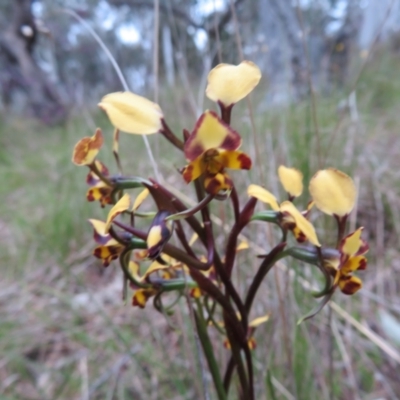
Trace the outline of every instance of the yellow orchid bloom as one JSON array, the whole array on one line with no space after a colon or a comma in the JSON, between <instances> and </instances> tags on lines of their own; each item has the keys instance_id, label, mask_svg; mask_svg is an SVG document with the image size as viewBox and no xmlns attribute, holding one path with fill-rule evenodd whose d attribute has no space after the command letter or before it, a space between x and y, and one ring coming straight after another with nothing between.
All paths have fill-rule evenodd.
<instances>
[{"instance_id":1,"label":"yellow orchid bloom","mask_svg":"<svg viewBox=\"0 0 400 400\"><path fill-rule=\"evenodd\" d=\"M89 221L93 228L94 232L94 239L99 245L93 250L93 255L103 261L103 266L106 267L110 264L112 260L117 259L123 250L124 246L111 237L105 230L106 223L100 220L90 219Z\"/></svg>"},{"instance_id":2,"label":"yellow orchid bloom","mask_svg":"<svg viewBox=\"0 0 400 400\"><path fill-rule=\"evenodd\" d=\"M159 257L164 246L168 241L172 235L174 227L174 221L169 220L165 220L171 213L165 210L160 210L156 215L153 220L148 233L146 242L147 244L147 257L151 259L155 259Z\"/></svg>"},{"instance_id":3,"label":"yellow orchid bloom","mask_svg":"<svg viewBox=\"0 0 400 400\"><path fill-rule=\"evenodd\" d=\"M157 133L162 127L163 114L161 109L158 104L154 103L147 99L130 92L116 92L104 96L98 106L105 111L114 127L126 133L147 135Z\"/></svg>"},{"instance_id":4,"label":"yellow orchid bloom","mask_svg":"<svg viewBox=\"0 0 400 400\"><path fill-rule=\"evenodd\" d=\"M333 215L342 218L350 214L355 204L357 195L355 184L349 176L342 172L332 168L321 170L316 173L311 180L309 186L309 190L317 208L329 215Z\"/></svg>"},{"instance_id":5,"label":"yellow orchid bloom","mask_svg":"<svg viewBox=\"0 0 400 400\"><path fill-rule=\"evenodd\" d=\"M359 270L365 270L367 266L367 260L364 255L368 252L369 248L368 244L361 238L363 228L362 227L345 237L341 242L339 247L340 257L332 259L325 260L325 266L334 278L334 286L339 286L340 290L345 294L352 295L362 288L362 281L357 277L352 275L353 272Z\"/></svg>"},{"instance_id":6,"label":"yellow orchid bloom","mask_svg":"<svg viewBox=\"0 0 400 400\"><path fill-rule=\"evenodd\" d=\"M79 165L77 166L89 165L93 163L99 151L103 144L104 140L101 129L97 128L94 135L91 137L85 137L80 140L74 147L72 160L74 164Z\"/></svg>"},{"instance_id":7,"label":"yellow orchid bloom","mask_svg":"<svg viewBox=\"0 0 400 400\"><path fill-rule=\"evenodd\" d=\"M298 240L302 237L304 237L314 245L319 247L321 246L318 240L314 227L297 209L291 201L285 201L279 205L277 200L273 194L260 186L253 184L249 186L247 191L248 195L256 198L261 201L270 205L273 210L280 213L282 220L282 225L291 230L297 236L295 236Z\"/></svg>"},{"instance_id":8,"label":"yellow orchid bloom","mask_svg":"<svg viewBox=\"0 0 400 400\"><path fill-rule=\"evenodd\" d=\"M248 95L257 85L261 78L261 71L252 61L242 61L238 66L227 64L219 64L211 70L208 76L208 84L206 90L207 97L213 101L221 103L223 106L228 107L236 103Z\"/></svg>"},{"instance_id":9,"label":"yellow orchid bloom","mask_svg":"<svg viewBox=\"0 0 400 400\"><path fill-rule=\"evenodd\" d=\"M245 169L247 170L251 168L251 160L248 155L237 150L240 146L242 141L240 135L220 119L214 111L206 111L199 118L193 131L185 144L184 149L185 155L189 163L183 170L182 174L186 182L190 182L205 174L205 187L208 193L215 194L222 190L229 190L232 186L232 181L225 172L225 168L240 169Z\"/></svg>"},{"instance_id":10,"label":"yellow orchid bloom","mask_svg":"<svg viewBox=\"0 0 400 400\"><path fill-rule=\"evenodd\" d=\"M86 182L90 187L86 193L86 197L89 202L95 201L99 201L102 208L103 208L108 204L112 204L112 199L111 195L115 187L109 185L101 180L93 171L90 171L86 178ZM104 164L97 160L94 161L97 168L102 174L104 176L108 178L110 176L107 168Z\"/></svg>"}]
</instances>

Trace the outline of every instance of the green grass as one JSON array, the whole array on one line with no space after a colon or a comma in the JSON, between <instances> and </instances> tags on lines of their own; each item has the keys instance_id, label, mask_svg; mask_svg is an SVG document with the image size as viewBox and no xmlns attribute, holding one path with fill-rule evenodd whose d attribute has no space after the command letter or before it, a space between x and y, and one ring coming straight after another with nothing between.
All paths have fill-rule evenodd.
<instances>
[{"instance_id":1,"label":"green grass","mask_svg":"<svg viewBox=\"0 0 400 400\"><path fill-rule=\"evenodd\" d=\"M150 303L144 311L123 304L119 290L119 272L116 264L104 269L91 255L93 245L88 218L105 219L107 211L85 201L87 169L74 166L70 161L73 146L81 137L91 135L95 128L78 115L62 127L45 128L32 121L22 119L0 122L0 220L0 256L2 278L0 290L0 355L1 399L83 399L88 392L91 399L201 399L203 389L191 318L183 299L179 304L177 312L168 319L152 310ZM276 169L281 163L302 169L306 184L318 168L319 157L323 166L334 166L351 174L361 185L356 225L363 225L371 246L369 269L362 276L366 288L358 295L349 298L336 294L334 300L358 320L363 321L395 349L397 345L385 336L376 314L380 304L399 304L398 287L398 250L400 187L398 174L400 118L398 112L400 97L400 81L396 73L400 59L383 53L363 73L357 87L358 120L352 119L348 111L338 112L337 106L343 95L336 93L329 96L317 95L318 143L309 100L283 108L266 108L262 103L262 89L252 97L259 149L255 147L244 101L235 108L232 124L243 136L243 149L255 159L258 150L262 162L248 174L242 172L231 174L237 179L241 201L246 200L245 187L250 183L264 184L283 199L284 195L277 182ZM342 342L333 338L334 370L331 378L329 367L329 330L326 310L312 320L297 327L297 320L315 306L315 301L303 285L304 280L322 285L318 272L298 263L288 263L292 275L280 269L271 272L257 298L254 317L271 312L271 320L255 333L258 346L254 356L258 399L288 399L287 392L297 399L326 399L332 381L336 399L390 397L390 390L399 393L395 361L350 324L349 320L333 313ZM268 234L263 226L254 224L245 233L251 241L251 250L240 255L235 277L241 290L245 289L256 268L254 256L269 249ZM120 148L125 172L145 177L154 176L141 138L122 134ZM185 187L175 169L183 166L185 161L176 150L171 150L161 137L151 136L149 140L162 174L174 186L184 191ZM160 92L160 103L174 130L180 134L183 128L192 129L195 119L184 112L174 113L175 106L184 107L184 92ZM96 112L92 116L105 133L107 145L99 157L111 168L113 161L110 150L112 129L104 117ZM223 203L215 203L212 211L224 223L231 219L229 208ZM211 333L217 358L226 362L228 354L222 347L223 338ZM326 218L318 217L314 221L322 238L332 227ZM216 221L215 227L221 247L225 242L226 234ZM299 202L305 206L309 197L305 192ZM327 235L324 240L329 243L336 239ZM380 384L379 374L384 377L385 385ZM267 367L272 375L268 384ZM372 300L368 293L378 298L379 302ZM391 311L399 321L399 312ZM268 388L273 385L274 398ZM356 387L350 378L352 372Z\"/></svg>"}]
</instances>

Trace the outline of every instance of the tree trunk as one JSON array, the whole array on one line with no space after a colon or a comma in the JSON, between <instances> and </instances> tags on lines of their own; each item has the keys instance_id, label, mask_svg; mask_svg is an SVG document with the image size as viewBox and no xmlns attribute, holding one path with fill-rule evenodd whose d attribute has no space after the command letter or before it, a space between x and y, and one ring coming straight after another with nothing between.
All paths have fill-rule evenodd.
<instances>
[{"instance_id":1,"label":"tree trunk","mask_svg":"<svg viewBox=\"0 0 400 400\"><path fill-rule=\"evenodd\" d=\"M50 124L61 122L66 116L66 110L62 103L55 86L47 77L38 65L33 57L33 52L37 39L38 33L31 10L31 0L14 0L13 7L13 14L9 26L0 37L0 54L5 66L3 70L2 83L3 98L7 102L11 97L11 91L18 87L24 90L27 94L29 103L35 116L45 123Z\"/></svg>"}]
</instances>

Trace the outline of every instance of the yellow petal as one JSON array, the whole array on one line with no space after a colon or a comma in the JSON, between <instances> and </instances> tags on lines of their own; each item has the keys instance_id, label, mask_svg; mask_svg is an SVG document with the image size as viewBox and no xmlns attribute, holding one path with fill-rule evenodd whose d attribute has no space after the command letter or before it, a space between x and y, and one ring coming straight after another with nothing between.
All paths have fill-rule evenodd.
<instances>
[{"instance_id":1,"label":"yellow petal","mask_svg":"<svg viewBox=\"0 0 400 400\"><path fill-rule=\"evenodd\" d=\"M198 234L197 233L193 233L189 241L189 246L191 246L195 243L198 238Z\"/></svg>"},{"instance_id":2,"label":"yellow petal","mask_svg":"<svg viewBox=\"0 0 400 400\"><path fill-rule=\"evenodd\" d=\"M269 314L266 315L261 317L259 317L253 320L249 323L249 327L255 328L264 323L268 321L269 319Z\"/></svg>"},{"instance_id":3,"label":"yellow petal","mask_svg":"<svg viewBox=\"0 0 400 400\"><path fill-rule=\"evenodd\" d=\"M199 156L184 167L182 173L184 180L188 183L196 179L204 173L206 165L203 162L203 160L201 156Z\"/></svg>"},{"instance_id":4,"label":"yellow petal","mask_svg":"<svg viewBox=\"0 0 400 400\"><path fill-rule=\"evenodd\" d=\"M113 136L113 144L112 149L114 154L118 155L119 151L119 129L116 128L114 131Z\"/></svg>"},{"instance_id":5,"label":"yellow petal","mask_svg":"<svg viewBox=\"0 0 400 400\"><path fill-rule=\"evenodd\" d=\"M218 155L214 158L222 164L224 168L251 170L252 162L249 156L245 153L240 151L235 150L233 151L220 151Z\"/></svg>"},{"instance_id":6,"label":"yellow petal","mask_svg":"<svg viewBox=\"0 0 400 400\"><path fill-rule=\"evenodd\" d=\"M112 200L111 195L113 188L108 186L108 185L101 181L99 183L87 190L86 197L89 202L95 201L99 200L101 204L101 207L103 207L107 204L112 204Z\"/></svg>"},{"instance_id":7,"label":"yellow petal","mask_svg":"<svg viewBox=\"0 0 400 400\"><path fill-rule=\"evenodd\" d=\"M149 298L153 296L157 293L157 290L152 288L147 288L149 289L138 289L133 296L132 300L132 304L133 306L137 306L141 308L144 308Z\"/></svg>"},{"instance_id":8,"label":"yellow petal","mask_svg":"<svg viewBox=\"0 0 400 400\"><path fill-rule=\"evenodd\" d=\"M247 241L246 240L242 240L236 248L236 252L238 252L244 250L249 249L249 245Z\"/></svg>"},{"instance_id":9,"label":"yellow petal","mask_svg":"<svg viewBox=\"0 0 400 400\"><path fill-rule=\"evenodd\" d=\"M315 230L313 226L297 209L291 201L286 201L281 204L280 211L283 213L287 212L295 221L296 225L300 230L312 244L319 247L321 246L318 240Z\"/></svg>"},{"instance_id":10,"label":"yellow petal","mask_svg":"<svg viewBox=\"0 0 400 400\"><path fill-rule=\"evenodd\" d=\"M140 282L142 279L139 274L140 268L139 264L131 260L129 263L128 268L128 270L133 279L134 279L138 282Z\"/></svg>"},{"instance_id":11,"label":"yellow petal","mask_svg":"<svg viewBox=\"0 0 400 400\"><path fill-rule=\"evenodd\" d=\"M130 198L129 194L125 194L111 209L109 212L104 230L105 230L106 234L108 232L111 226L112 221L120 214L125 211L129 209L130 202Z\"/></svg>"},{"instance_id":12,"label":"yellow petal","mask_svg":"<svg viewBox=\"0 0 400 400\"><path fill-rule=\"evenodd\" d=\"M112 260L117 259L119 255L122 251L123 250L123 246L113 239L111 239L107 244L106 246L101 245L101 246L96 247L93 252L93 255L103 261L103 265L106 267L109 265Z\"/></svg>"},{"instance_id":13,"label":"yellow petal","mask_svg":"<svg viewBox=\"0 0 400 400\"><path fill-rule=\"evenodd\" d=\"M221 191L228 191L232 189L233 185L233 183L229 176L225 173L218 173L215 175L207 175L204 180L204 187L207 192L211 194L217 194Z\"/></svg>"},{"instance_id":14,"label":"yellow petal","mask_svg":"<svg viewBox=\"0 0 400 400\"><path fill-rule=\"evenodd\" d=\"M344 264L341 268L340 270L343 275L348 275L355 271L360 270L365 270L367 265L367 261L366 257L362 256L353 256L355 257L350 257Z\"/></svg>"},{"instance_id":15,"label":"yellow petal","mask_svg":"<svg viewBox=\"0 0 400 400\"><path fill-rule=\"evenodd\" d=\"M154 103L147 99L130 92L116 92L104 96L98 106L105 111L114 127L127 133L138 134L151 134L156 133L161 129L162 125L161 119L163 118L163 114L158 104Z\"/></svg>"},{"instance_id":16,"label":"yellow petal","mask_svg":"<svg viewBox=\"0 0 400 400\"><path fill-rule=\"evenodd\" d=\"M363 227L359 227L356 231L349 235L344 238L341 244L341 248L340 249L343 254L345 254L350 257L354 256L359 250L363 243L361 239L361 235L363 230Z\"/></svg>"},{"instance_id":17,"label":"yellow petal","mask_svg":"<svg viewBox=\"0 0 400 400\"><path fill-rule=\"evenodd\" d=\"M97 128L95 134L91 137L86 137L80 140L74 147L72 160L75 164L80 166L84 165L88 165L92 164L99 151L102 146L104 141L102 133L100 128Z\"/></svg>"},{"instance_id":18,"label":"yellow petal","mask_svg":"<svg viewBox=\"0 0 400 400\"><path fill-rule=\"evenodd\" d=\"M94 219L89 219L89 221L93 228L96 233L101 236L108 236L105 230L106 223L100 220Z\"/></svg>"},{"instance_id":19,"label":"yellow petal","mask_svg":"<svg viewBox=\"0 0 400 400\"><path fill-rule=\"evenodd\" d=\"M316 205L321 211L329 215L335 215L342 217L349 214L353 208L357 197L356 188L352 179L344 173L335 169L326 169L317 172L310 181L309 190Z\"/></svg>"},{"instance_id":20,"label":"yellow petal","mask_svg":"<svg viewBox=\"0 0 400 400\"><path fill-rule=\"evenodd\" d=\"M280 208L278 203L274 195L265 189L260 186L252 184L248 187L247 191L248 195L254 197L263 202L269 204L274 211L279 211Z\"/></svg>"},{"instance_id":21,"label":"yellow petal","mask_svg":"<svg viewBox=\"0 0 400 400\"><path fill-rule=\"evenodd\" d=\"M150 193L148 189L147 188L145 189L139 193L134 202L132 209L132 211L136 211L147 197L148 197L149 193Z\"/></svg>"},{"instance_id":22,"label":"yellow petal","mask_svg":"<svg viewBox=\"0 0 400 400\"><path fill-rule=\"evenodd\" d=\"M150 275L152 273L156 271L162 270L170 268L170 265L167 264L167 265L162 264L157 261L153 261L155 262L152 262L147 270L144 275L143 278L144 279Z\"/></svg>"},{"instance_id":23,"label":"yellow petal","mask_svg":"<svg viewBox=\"0 0 400 400\"><path fill-rule=\"evenodd\" d=\"M207 150L214 149L235 150L240 147L242 140L239 134L228 125L221 120L215 112L207 110L199 118L193 131L184 146L185 157L190 161L194 160Z\"/></svg>"},{"instance_id":24,"label":"yellow petal","mask_svg":"<svg viewBox=\"0 0 400 400\"><path fill-rule=\"evenodd\" d=\"M344 276L346 277L341 277L339 280L339 286L341 290L344 294L351 295L355 294L356 292L362 288L362 282L358 277L352 276Z\"/></svg>"},{"instance_id":25,"label":"yellow petal","mask_svg":"<svg viewBox=\"0 0 400 400\"><path fill-rule=\"evenodd\" d=\"M220 64L211 70L208 76L208 85L206 89L206 96L213 101L220 102L227 107L238 102L249 94L259 82L261 78L261 71L252 61L242 61L238 66L227 64Z\"/></svg>"},{"instance_id":26,"label":"yellow petal","mask_svg":"<svg viewBox=\"0 0 400 400\"><path fill-rule=\"evenodd\" d=\"M290 196L295 197L300 196L303 190L303 184L302 182L303 178L303 174L298 170L294 168L289 168L282 165L278 169L278 175L281 183L285 190Z\"/></svg>"}]
</instances>

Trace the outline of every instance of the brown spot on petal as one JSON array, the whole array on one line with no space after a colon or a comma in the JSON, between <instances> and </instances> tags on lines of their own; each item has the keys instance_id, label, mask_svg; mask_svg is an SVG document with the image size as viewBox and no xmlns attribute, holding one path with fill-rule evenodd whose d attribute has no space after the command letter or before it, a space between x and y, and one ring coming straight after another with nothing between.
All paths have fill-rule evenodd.
<instances>
[{"instance_id":1,"label":"brown spot on petal","mask_svg":"<svg viewBox=\"0 0 400 400\"><path fill-rule=\"evenodd\" d=\"M240 168L246 170L250 170L252 165L252 161L251 160L246 154L242 153L238 156L238 161L240 162L241 166Z\"/></svg>"},{"instance_id":2,"label":"brown spot on petal","mask_svg":"<svg viewBox=\"0 0 400 400\"><path fill-rule=\"evenodd\" d=\"M182 173L182 175L184 179L186 182L187 183L191 182L192 178L193 165L189 165L185 167Z\"/></svg>"},{"instance_id":3,"label":"brown spot on petal","mask_svg":"<svg viewBox=\"0 0 400 400\"><path fill-rule=\"evenodd\" d=\"M240 146L242 142L242 140L239 134L231 128L229 126L229 133L226 137L222 143L219 148L226 150L237 150Z\"/></svg>"},{"instance_id":4,"label":"brown spot on petal","mask_svg":"<svg viewBox=\"0 0 400 400\"><path fill-rule=\"evenodd\" d=\"M362 260L361 259L358 267L357 270L365 270L367 267L367 261L364 257Z\"/></svg>"},{"instance_id":5,"label":"brown spot on petal","mask_svg":"<svg viewBox=\"0 0 400 400\"><path fill-rule=\"evenodd\" d=\"M94 192L93 189L89 189L86 195L87 200L90 202L92 202L96 200L94 196Z\"/></svg>"},{"instance_id":6,"label":"brown spot on petal","mask_svg":"<svg viewBox=\"0 0 400 400\"><path fill-rule=\"evenodd\" d=\"M361 290L362 285L359 281L350 276L346 277L342 277L340 280L340 287L342 292L347 295L352 295L356 293L360 288Z\"/></svg>"}]
</instances>

